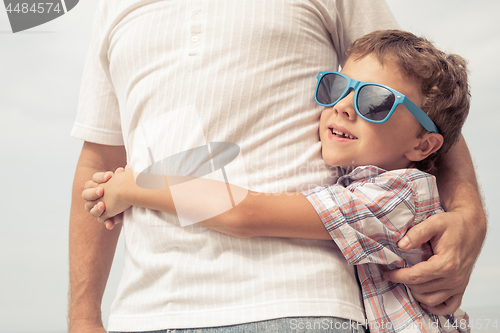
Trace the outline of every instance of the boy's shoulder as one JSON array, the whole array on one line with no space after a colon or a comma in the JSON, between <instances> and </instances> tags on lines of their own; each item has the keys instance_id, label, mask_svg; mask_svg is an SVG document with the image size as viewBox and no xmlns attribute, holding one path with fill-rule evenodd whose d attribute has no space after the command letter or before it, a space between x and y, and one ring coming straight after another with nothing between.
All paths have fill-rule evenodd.
<instances>
[{"instance_id":1,"label":"boy's shoulder","mask_svg":"<svg viewBox=\"0 0 500 333\"><path fill-rule=\"evenodd\" d=\"M359 166L349 173L342 176L338 179L337 183L346 186L348 186L354 183L371 182L375 182L382 179L391 180L395 180L399 179L414 182L421 180L431 181L436 179L433 175L415 168L411 168L392 170L389 171L372 165L368 165L366 166Z\"/></svg>"},{"instance_id":2,"label":"boy's shoulder","mask_svg":"<svg viewBox=\"0 0 500 333\"><path fill-rule=\"evenodd\" d=\"M362 166L356 168L351 172L340 177L336 184L318 187L312 190L303 192L306 197L314 197L313 202L327 202L334 201L334 205L352 205L353 200L358 200L370 207L385 214L396 207L405 206L414 213L424 216L430 211L437 212L442 211L436 181L433 175L414 168L402 169L388 171L374 166Z\"/></svg>"},{"instance_id":3,"label":"boy's shoulder","mask_svg":"<svg viewBox=\"0 0 500 333\"><path fill-rule=\"evenodd\" d=\"M399 169L390 171L374 166L359 166L351 172L339 178L336 184L354 191L361 191L363 192L375 190L380 196L389 195L396 195L411 196L417 202L422 202L439 200L439 195L435 176L415 168Z\"/></svg>"}]
</instances>

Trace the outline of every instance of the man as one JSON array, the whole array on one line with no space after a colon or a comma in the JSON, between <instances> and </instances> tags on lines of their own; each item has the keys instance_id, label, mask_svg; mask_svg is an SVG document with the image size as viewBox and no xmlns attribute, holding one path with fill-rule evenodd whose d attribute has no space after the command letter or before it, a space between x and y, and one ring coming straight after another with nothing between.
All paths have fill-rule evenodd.
<instances>
[{"instance_id":1,"label":"man","mask_svg":"<svg viewBox=\"0 0 500 333\"><path fill-rule=\"evenodd\" d=\"M80 196L83 185L96 171L113 170L117 167L169 156L173 149L183 151L200 145L200 131L190 119L197 119L206 142L233 142L241 148L249 187L261 191L298 190L318 184L335 170L327 169L321 160L316 131L320 110L311 98L317 72L326 68L334 69L342 62L345 49L355 38L374 30L398 27L384 1L216 1L104 1L99 8L91 49L85 71L77 121L72 134L85 141L75 175L70 232L70 328L71 332L103 331L100 315L100 306L121 226L110 232L91 219ZM248 323L286 323L275 318L294 318L295 322L312 317L364 321L359 289L354 274L332 242L267 238L241 240L213 232L195 224L181 228L178 221L170 215L134 208L125 212L124 221L126 252L124 272L108 324L111 331L149 331L163 329L244 325ZM485 221L469 156L463 140L448 155L443 174L438 175L443 203L449 212L425 221L408 233L409 246L416 246L432 238L435 255L431 260L406 271L393 272L389 277L395 281L409 284L416 298L437 314L451 313L459 305L485 232ZM242 172L235 179L246 178Z\"/></svg>"}]
</instances>

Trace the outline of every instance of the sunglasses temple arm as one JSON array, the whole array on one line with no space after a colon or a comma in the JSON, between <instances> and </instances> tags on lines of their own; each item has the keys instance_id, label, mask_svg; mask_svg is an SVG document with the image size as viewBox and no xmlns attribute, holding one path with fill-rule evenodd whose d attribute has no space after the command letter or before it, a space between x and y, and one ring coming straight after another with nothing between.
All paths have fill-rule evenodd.
<instances>
[{"instance_id":1,"label":"sunglasses temple arm","mask_svg":"<svg viewBox=\"0 0 500 333\"><path fill-rule=\"evenodd\" d=\"M403 104L414 116L421 124L427 131L435 133L439 133L439 132L436 126L429 116L414 103L409 99L405 98L403 102Z\"/></svg>"}]
</instances>

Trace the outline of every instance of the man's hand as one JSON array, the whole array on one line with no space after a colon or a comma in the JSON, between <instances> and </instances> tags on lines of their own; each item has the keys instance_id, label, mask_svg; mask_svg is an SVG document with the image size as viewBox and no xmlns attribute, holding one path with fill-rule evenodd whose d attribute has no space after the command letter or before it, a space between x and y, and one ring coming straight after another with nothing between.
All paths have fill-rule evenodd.
<instances>
[{"instance_id":1,"label":"man's hand","mask_svg":"<svg viewBox=\"0 0 500 333\"><path fill-rule=\"evenodd\" d=\"M448 212L435 215L410 229L404 238L398 244L401 249L406 250L417 248L425 242L430 241L434 254L428 261L422 262L410 268L396 270L386 273L384 277L396 283L403 283L409 286L414 296L426 310L438 315L452 314L460 305L476 259L480 251L484 233L481 229L477 230L472 230L468 227L471 217L458 212Z\"/></svg>"}]
</instances>

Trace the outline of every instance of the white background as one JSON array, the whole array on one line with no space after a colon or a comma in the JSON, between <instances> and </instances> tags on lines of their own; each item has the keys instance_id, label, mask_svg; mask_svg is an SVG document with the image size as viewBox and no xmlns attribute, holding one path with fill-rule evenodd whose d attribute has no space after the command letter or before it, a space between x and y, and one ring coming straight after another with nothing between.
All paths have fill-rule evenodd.
<instances>
[{"instance_id":1,"label":"white background","mask_svg":"<svg viewBox=\"0 0 500 333\"><path fill-rule=\"evenodd\" d=\"M0 332L64 332L66 328L68 273L68 223L72 177L82 143L69 135L75 116L82 70L89 42L92 21L98 0L82 0L74 9L58 19L24 32L12 34L5 9L0 7L0 205L1 209L0 254ZM488 236L465 295L462 306L475 320L500 319L500 262L498 258L500 251L500 207L500 194L495 190L500 184L494 167L500 162L497 132L500 124L499 90L500 26L498 18L500 11L500 0L467 1L459 0L387 0L403 29L428 37L440 48L460 54L470 61L473 108L463 131L474 159L489 215L489 229ZM103 305L103 315L106 322L122 266L123 243L119 243L116 259ZM474 332L500 332L500 328L487 330L483 328Z\"/></svg>"}]
</instances>

